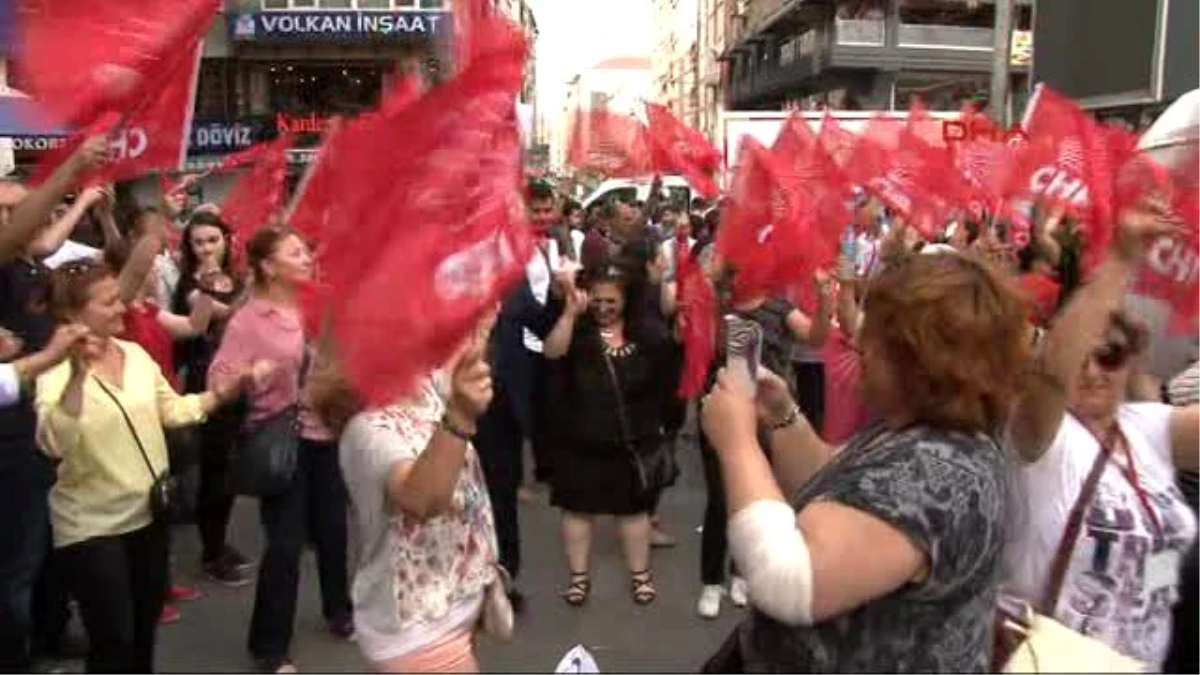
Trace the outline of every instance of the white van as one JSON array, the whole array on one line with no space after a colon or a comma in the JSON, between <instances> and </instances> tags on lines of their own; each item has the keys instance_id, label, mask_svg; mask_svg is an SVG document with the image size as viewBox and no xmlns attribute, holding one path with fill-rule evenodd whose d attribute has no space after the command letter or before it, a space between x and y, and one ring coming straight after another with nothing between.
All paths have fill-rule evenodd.
<instances>
[{"instance_id":1,"label":"white van","mask_svg":"<svg viewBox=\"0 0 1200 675\"><path fill-rule=\"evenodd\" d=\"M645 202L649 199L652 177L635 179L608 179L603 182L582 201L582 207L586 212L594 205L602 205L616 200ZM685 179L679 176L662 176L662 193L663 204L668 203L689 207L694 193L692 189Z\"/></svg>"}]
</instances>

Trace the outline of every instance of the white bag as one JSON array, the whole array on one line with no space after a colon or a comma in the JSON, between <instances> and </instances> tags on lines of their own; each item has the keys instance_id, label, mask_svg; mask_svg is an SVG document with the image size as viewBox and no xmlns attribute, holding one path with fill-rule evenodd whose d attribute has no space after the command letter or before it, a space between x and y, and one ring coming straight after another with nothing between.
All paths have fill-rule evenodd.
<instances>
[{"instance_id":1,"label":"white bag","mask_svg":"<svg viewBox=\"0 0 1200 675\"><path fill-rule=\"evenodd\" d=\"M1032 673L1138 673L1147 671L1143 664L1118 652L1099 640L1081 634L1068 628L1052 618L1036 613L1030 607L1026 607L1026 615L1021 622L1009 622L1006 628L1022 635L1023 639L1004 666L1003 672L1007 674Z\"/></svg>"},{"instance_id":2,"label":"white bag","mask_svg":"<svg viewBox=\"0 0 1200 675\"><path fill-rule=\"evenodd\" d=\"M557 666L554 672L558 674L576 673L581 674L597 674L601 673L593 656L583 646L577 645L566 653Z\"/></svg>"}]
</instances>

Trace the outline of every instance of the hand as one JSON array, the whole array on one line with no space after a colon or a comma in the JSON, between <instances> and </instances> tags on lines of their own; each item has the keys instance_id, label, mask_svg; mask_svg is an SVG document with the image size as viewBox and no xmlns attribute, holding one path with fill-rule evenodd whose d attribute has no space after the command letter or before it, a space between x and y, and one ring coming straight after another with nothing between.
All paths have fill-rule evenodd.
<instances>
[{"instance_id":1,"label":"hand","mask_svg":"<svg viewBox=\"0 0 1200 675\"><path fill-rule=\"evenodd\" d=\"M89 138L84 141L71 157L72 166L78 171L83 171L103 165L107 161L109 150L109 143L106 135L97 135Z\"/></svg>"},{"instance_id":2,"label":"hand","mask_svg":"<svg viewBox=\"0 0 1200 675\"><path fill-rule=\"evenodd\" d=\"M248 390L261 387L276 368L272 362L264 361L257 361L249 365L246 365L235 371L233 377L223 378L210 387L209 391L216 398L219 406L232 402Z\"/></svg>"},{"instance_id":3,"label":"hand","mask_svg":"<svg viewBox=\"0 0 1200 675\"><path fill-rule=\"evenodd\" d=\"M566 292L565 303L565 313L574 318L581 316L588 310L589 304L589 297L586 291L571 288Z\"/></svg>"},{"instance_id":4,"label":"hand","mask_svg":"<svg viewBox=\"0 0 1200 675\"><path fill-rule=\"evenodd\" d=\"M82 195L79 195L79 201L83 203L87 209L103 202L108 198L108 189L102 185L92 185L84 188Z\"/></svg>"},{"instance_id":5,"label":"hand","mask_svg":"<svg viewBox=\"0 0 1200 675\"><path fill-rule=\"evenodd\" d=\"M0 362L5 362L9 361L18 355L21 351L23 345L23 341L9 330L0 328Z\"/></svg>"},{"instance_id":6,"label":"hand","mask_svg":"<svg viewBox=\"0 0 1200 675\"><path fill-rule=\"evenodd\" d=\"M483 358L483 346L476 339L471 338L452 359L448 369L451 375L451 394L446 413L456 425L461 425L468 431L473 430L476 422L489 406L493 396L493 386L490 367Z\"/></svg>"},{"instance_id":7,"label":"hand","mask_svg":"<svg viewBox=\"0 0 1200 675\"><path fill-rule=\"evenodd\" d=\"M746 391L736 380L736 376L724 368L719 371L716 383L710 392L701 400L700 415L702 428L708 441L719 454L737 450L739 446L756 441L757 427L757 416L754 395Z\"/></svg>"},{"instance_id":8,"label":"hand","mask_svg":"<svg viewBox=\"0 0 1200 675\"><path fill-rule=\"evenodd\" d=\"M786 382L779 376L765 367L760 366L757 371L757 390L756 401L759 418L768 425L776 424L791 414L796 405Z\"/></svg>"},{"instance_id":9,"label":"hand","mask_svg":"<svg viewBox=\"0 0 1200 675\"><path fill-rule=\"evenodd\" d=\"M90 364L103 356L107 344L105 340L86 331L83 336L76 340L68 351L70 360L72 377L80 377L86 374L90 368Z\"/></svg>"},{"instance_id":10,"label":"hand","mask_svg":"<svg viewBox=\"0 0 1200 675\"><path fill-rule=\"evenodd\" d=\"M71 323L58 326L42 353L53 363L59 363L75 350L77 346L89 335L89 329L84 325Z\"/></svg>"},{"instance_id":11,"label":"hand","mask_svg":"<svg viewBox=\"0 0 1200 675\"><path fill-rule=\"evenodd\" d=\"M577 262L567 260L563 262L559 268L553 272L553 278L557 287L565 292L575 289L578 286L576 282L578 273L582 268Z\"/></svg>"},{"instance_id":12,"label":"hand","mask_svg":"<svg viewBox=\"0 0 1200 675\"><path fill-rule=\"evenodd\" d=\"M211 296L206 293L198 293L192 305L189 318L193 326L202 327L207 327L215 311L215 301Z\"/></svg>"},{"instance_id":13,"label":"hand","mask_svg":"<svg viewBox=\"0 0 1200 675\"><path fill-rule=\"evenodd\" d=\"M1175 232L1178 227L1178 220L1172 213L1169 203L1160 195L1147 195L1140 200L1137 205L1122 212L1119 216L1119 223L1113 245L1113 253L1128 261L1136 261L1144 248L1150 241Z\"/></svg>"},{"instance_id":14,"label":"hand","mask_svg":"<svg viewBox=\"0 0 1200 675\"><path fill-rule=\"evenodd\" d=\"M821 269L817 269L814 273L813 278L814 288L819 298L827 300L833 297L835 290L835 286L833 280L825 270Z\"/></svg>"}]
</instances>

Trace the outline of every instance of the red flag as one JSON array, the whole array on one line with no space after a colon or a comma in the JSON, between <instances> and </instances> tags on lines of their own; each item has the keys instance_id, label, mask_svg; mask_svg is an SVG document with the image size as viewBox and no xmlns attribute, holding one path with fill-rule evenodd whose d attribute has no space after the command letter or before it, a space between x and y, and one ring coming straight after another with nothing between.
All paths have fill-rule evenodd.
<instances>
[{"instance_id":1,"label":"red flag","mask_svg":"<svg viewBox=\"0 0 1200 675\"><path fill-rule=\"evenodd\" d=\"M35 170L32 182L39 183L72 154L87 137L106 134L109 138L109 158L107 163L83 178L83 183L114 182L133 179L159 170L172 171L180 169L185 160L200 62L200 46L176 55L166 78L157 80L159 88L145 90L143 99L132 106L123 116L110 111L75 135L63 147L46 155Z\"/></svg>"},{"instance_id":2,"label":"red flag","mask_svg":"<svg viewBox=\"0 0 1200 675\"><path fill-rule=\"evenodd\" d=\"M714 198L720 193L713 176L721 167L721 154L702 133L685 125L667 108L658 104L646 103L649 142L654 170L658 172L676 172L684 176L696 191L706 198Z\"/></svg>"},{"instance_id":3,"label":"red flag","mask_svg":"<svg viewBox=\"0 0 1200 675\"><path fill-rule=\"evenodd\" d=\"M795 194L795 201L814 216L806 221L810 226L804 245L809 268L830 268L836 263L842 230L852 219L847 203L851 196L852 186L847 176L821 144L819 139L804 118L794 115L785 124L772 149L782 166L784 187Z\"/></svg>"},{"instance_id":4,"label":"red flag","mask_svg":"<svg viewBox=\"0 0 1200 675\"><path fill-rule=\"evenodd\" d=\"M442 363L523 274L532 249L532 235L521 199L520 137L515 108L528 49L520 30L505 20L488 17L478 27L477 56L461 73L389 119L373 118L339 132L330 151L331 201L335 202L321 263L329 291L328 318L346 373L369 405L391 402L408 392L420 376Z\"/></svg>"},{"instance_id":5,"label":"red flag","mask_svg":"<svg viewBox=\"0 0 1200 675\"><path fill-rule=\"evenodd\" d=\"M806 247L813 244L806 240L812 215L810 211L801 212L800 193L785 186L786 170L775 155L751 137L742 140L737 167L726 202L722 205L721 220L717 242L718 254L736 270L733 292L736 300L782 291L801 277L808 268L805 257Z\"/></svg>"},{"instance_id":6,"label":"red flag","mask_svg":"<svg viewBox=\"0 0 1200 675\"><path fill-rule=\"evenodd\" d=\"M1080 225L1092 253L1107 250L1114 226L1114 193L1115 169L1112 164L1114 158L1108 144L1110 135L1099 123L1078 107L1076 103L1040 84L1027 108L1022 127L1030 139L1021 159L1022 166L1014 172L1016 188L1047 203L1065 205L1070 213L1080 219Z\"/></svg>"},{"instance_id":7,"label":"red flag","mask_svg":"<svg viewBox=\"0 0 1200 675\"><path fill-rule=\"evenodd\" d=\"M927 238L935 237L941 219L947 216L953 204L962 203L961 175L955 167L947 149L930 146L909 129L887 121L872 120L855 149L854 160L849 169L854 180L873 193Z\"/></svg>"},{"instance_id":8,"label":"red flag","mask_svg":"<svg viewBox=\"0 0 1200 675\"><path fill-rule=\"evenodd\" d=\"M236 241L245 242L250 240L258 230L277 221L283 206L286 191L287 151L292 143L291 134L286 134L267 144L250 170L242 174L230 190L221 207L222 218L230 227Z\"/></svg>"},{"instance_id":9,"label":"red flag","mask_svg":"<svg viewBox=\"0 0 1200 675\"><path fill-rule=\"evenodd\" d=\"M646 127L633 117L620 115L604 109L599 110L577 111L573 117L568 156L568 163L576 169L597 171L609 177L636 177L652 173Z\"/></svg>"},{"instance_id":10,"label":"red flag","mask_svg":"<svg viewBox=\"0 0 1200 675\"><path fill-rule=\"evenodd\" d=\"M180 61L189 59L202 40L222 4L221 0L46 0L21 0L21 65L28 90L54 121L72 126L87 127L101 119L107 112L135 118L141 108L169 89L167 82L184 77Z\"/></svg>"},{"instance_id":11,"label":"red flag","mask_svg":"<svg viewBox=\"0 0 1200 675\"><path fill-rule=\"evenodd\" d=\"M1171 174L1170 194L1174 215L1180 219L1182 226L1179 233L1159 238L1150 245L1138 280L1137 289L1139 293L1162 300L1172 307L1171 329L1177 332L1194 334L1200 309L1200 220L1200 164L1194 156L1190 165Z\"/></svg>"},{"instance_id":12,"label":"red flag","mask_svg":"<svg viewBox=\"0 0 1200 675\"><path fill-rule=\"evenodd\" d=\"M715 356L717 333L718 305L715 291L703 267L686 245L686 238L677 238L678 264L677 269L679 326L684 352L684 363L678 390L679 398L692 399L702 394L708 370Z\"/></svg>"},{"instance_id":13,"label":"red flag","mask_svg":"<svg viewBox=\"0 0 1200 675\"><path fill-rule=\"evenodd\" d=\"M826 110L818 135L819 140L821 145L839 167L846 168L852 162L857 139L854 134L843 129L835 118Z\"/></svg>"}]
</instances>

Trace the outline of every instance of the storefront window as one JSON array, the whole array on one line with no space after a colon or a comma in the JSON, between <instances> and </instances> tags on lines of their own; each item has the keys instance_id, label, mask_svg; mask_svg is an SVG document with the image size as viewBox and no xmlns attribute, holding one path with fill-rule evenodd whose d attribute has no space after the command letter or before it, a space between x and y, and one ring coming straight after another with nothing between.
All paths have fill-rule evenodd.
<instances>
[{"instance_id":1,"label":"storefront window","mask_svg":"<svg viewBox=\"0 0 1200 675\"><path fill-rule=\"evenodd\" d=\"M347 9L370 10L440 10L446 7L446 0L262 0L262 8L267 11L276 10L326 10Z\"/></svg>"},{"instance_id":2,"label":"storefront window","mask_svg":"<svg viewBox=\"0 0 1200 675\"><path fill-rule=\"evenodd\" d=\"M376 105L381 93L385 65L372 62L343 62L339 63L293 62L270 65L268 71L270 110L327 115L360 112Z\"/></svg>"}]
</instances>

